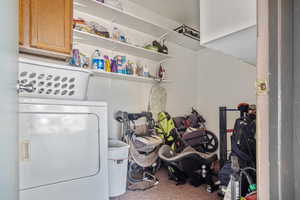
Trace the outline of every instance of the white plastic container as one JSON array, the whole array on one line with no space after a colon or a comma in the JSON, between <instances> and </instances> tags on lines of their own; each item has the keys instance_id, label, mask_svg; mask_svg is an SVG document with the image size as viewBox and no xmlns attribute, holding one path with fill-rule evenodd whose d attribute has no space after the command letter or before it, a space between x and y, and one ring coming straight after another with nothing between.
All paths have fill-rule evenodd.
<instances>
[{"instance_id":1,"label":"white plastic container","mask_svg":"<svg viewBox=\"0 0 300 200\"><path fill-rule=\"evenodd\" d=\"M86 96L89 79L91 73L87 70L80 68L39 61L23 58L19 60L19 80L20 84L24 85L29 84L34 88L34 92L28 92L24 90L20 90L19 96L24 97L55 99L81 100L85 100Z\"/></svg>"},{"instance_id":2,"label":"white plastic container","mask_svg":"<svg viewBox=\"0 0 300 200\"><path fill-rule=\"evenodd\" d=\"M121 195L125 193L126 192L127 180L128 157L129 149L129 145L121 141L115 140L110 140L109 143L109 152L108 156L109 162L109 191L110 197L116 197Z\"/></svg>"}]
</instances>

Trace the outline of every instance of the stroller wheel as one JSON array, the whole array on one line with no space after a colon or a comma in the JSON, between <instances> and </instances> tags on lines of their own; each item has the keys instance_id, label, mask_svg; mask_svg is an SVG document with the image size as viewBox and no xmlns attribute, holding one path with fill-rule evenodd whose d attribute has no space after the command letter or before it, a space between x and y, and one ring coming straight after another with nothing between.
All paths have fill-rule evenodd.
<instances>
[{"instance_id":1,"label":"stroller wheel","mask_svg":"<svg viewBox=\"0 0 300 200\"><path fill-rule=\"evenodd\" d=\"M127 185L128 190L133 191L144 191L150 189L159 183L159 181L153 174L149 172L145 169L141 167L135 163L130 163L128 167L128 187Z\"/></svg>"},{"instance_id":2,"label":"stroller wheel","mask_svg":"<svg viewBox=\"0 0 300 200\"><path fill-rule=\"evenodd\" d=\"M215 152L218 148L218 139L215 135L215 134L210 131L206 130L205 132L206 142L202 144L200 148L199 147L200 151L200 152L207 153L211 153Z\"/></svg>"},{"instance_id":3,"label":"stroller wheel","mask_svg":"<svg viewBox=\"0 0 300 200\"><path fill-rule=\"evenodd\" d=\"M143 176L144 172L143 168L138 165L135 163L129 163L128 170L128 176L129 182L134 183L138 182L143 181Z\"/></svg>"},{"instance_id":4,"label":"stroller wheel","mask_svg":"<svg viewBox=\"0 0 300 200\"><path fill-rule=\"evenodd\" d=\"M152 165L151 169L152 168L151 172L152 170L152 174L154 174L160 170L162 163L161 165L161 160L159 159Z\"/></svg>"}]
</instances>

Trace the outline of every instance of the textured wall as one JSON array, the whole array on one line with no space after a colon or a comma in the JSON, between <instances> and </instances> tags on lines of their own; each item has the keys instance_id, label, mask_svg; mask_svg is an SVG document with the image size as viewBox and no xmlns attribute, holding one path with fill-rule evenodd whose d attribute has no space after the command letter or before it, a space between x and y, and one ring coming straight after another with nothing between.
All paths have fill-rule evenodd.
<instances>
[{"instance_id":1,"label":"textured wall","mask_svg":"<svg viewBox=\"0 0 300 200\"><path fill-rule=\"evenodd\" d=\"M231 56L224 55L223 53L205 48L198 52L197 81L197 105L201 114L203 114L207 121L207 127L219 136L219 106L226 106L230 108L236 108L239 103L244 102L252 104L255 104L256 100L255 86L256 74L256 68L249 64L243 62ZM235 120L240 114L236 112L234 113L228 113L228 128L233 128Z\"/></svg>"},{"instance_id":2,"label":"textured wall","mask_svg":"<svg viewBox=\"0 0 300 200\"><path fill-rule=\"evenodd\" d=\"M6 28L1 31L0 46L0 58L1 62L0 75L1 76L0 81L1 101L0 108L1 112L0 119L0 200L18 200L18 194L17 190L18 186L18 151L17 108L18 110L17 101L16 88L17 70L18 32L17 28L18 20L18 1L5 0L1 1L2 5L0 8L0 24L10 24Z\"/></svg>"},{"instance_id":3,"label":"textured wall","mask_svg":"<svg viewBox=\"0 0 300 200\"><path fill-rule=\"evenodd\" d=\"M270 62L269 66L270 78L270 109L270 130L269 134L270 162L270 199L274 200L297 199L300 198L295 197L294 184L294 170L293 141L295 145L296 143L294 136L293 122L294 117L293 113L293 100L294 92L293 87L294 83L293 78L293 73L298 75L295 80L297 80L299 76L300 71L293 69L293 24L292 15L293 13L292 0L282 1L284 0L278 0L276 1L270 1L270 43L270 56L269 58ZM295 126L300 123L296 121Z\"/></svg>"},{"instance_id":4,"label":"textured wall","mask_svg":"<svg viewBox=\"0 0 300 200\"><path fill-rule=\"evenodd\" d=\"M257 42L256 44L257 38L257 28L256 26L252 26L252 27L239 31L212 41L205 44L206 47L220 51L227 55L230 55L250 64L256 66L256 62Z\"/></svg>"},{"instance_id":5,"label":"textured wall","mask_svg":"<svg viewBox=\"0 0 300 200\"><path fill-rule=\"evenodd\" d=\"M293 14L292 0L281 0L279 5L282 10L279 14L279 20L282 22L279 28L279 45L278 49L279 53L278 74L279 92L278 94L279 108L278 112L279 116L279 121L278 126L279 132L279 141L278 146L280 154L279 155L279 180L281 183L281 187L279 191L281 195L279 198L283 200L288 199L299 199L294 197L294 188L289 184L294 181L293 162L294 162L293 155L293 107L292 105L293 99L293 33L292 12Z\"/></svg>"},{"instance_id":6,"label":"textured wall","mask_svg":"<svg viewBox=\"0 0 300 200\"><path fill-rule=\"evenodd\" d=\"M294 122L294 160L295 186L294 184L295 192L295 199L300 199L300 161L299 157L300 153L300 102L300 0L294 0L294 101L294 117L295 115Z\"/></svg>"},{"instance_id":7,"label":"textured wall","mask_svg":"<svg viewBox=\"0 0 300 200\"><path fill-rule=\"evenodd\" d=\"M224 1L216 0L200 0L200 20L201 40L201 44L206 43L236 32L252 26L256 24L256 0L249 0L245 1L237 0L228 0Z\"/></svg>"}]
</instances>

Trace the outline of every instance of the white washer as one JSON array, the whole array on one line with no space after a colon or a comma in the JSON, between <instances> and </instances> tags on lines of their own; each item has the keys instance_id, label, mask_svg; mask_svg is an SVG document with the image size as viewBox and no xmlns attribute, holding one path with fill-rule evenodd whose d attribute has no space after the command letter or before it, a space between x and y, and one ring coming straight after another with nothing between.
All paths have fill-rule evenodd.
<instances>
[{"instance_id":1,"label":"white washer","mask_svg":"<svg viewBox=\"0 0 300 200\"><path fill-rule=\"evenodd\" d=\"M102 102L94 102L42 99L20 98L19 105L20 165L20 200L108 200L108 173L107 160L108 145L107 122L107 104Z\"/></svg>"}]
</instances>

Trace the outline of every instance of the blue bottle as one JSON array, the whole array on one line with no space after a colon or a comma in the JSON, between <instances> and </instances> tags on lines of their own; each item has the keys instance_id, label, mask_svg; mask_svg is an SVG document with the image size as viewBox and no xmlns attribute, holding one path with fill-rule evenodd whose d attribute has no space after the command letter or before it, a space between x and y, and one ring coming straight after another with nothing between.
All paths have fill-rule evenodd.
<instances>
[{"instance_id":1,"label":"blue bottle","mask_svg":"<svg viewBox=\"0 0 300 200\"><path fill-rule=\"evenodd\" d=\"M101 54L99 50L95 50L95 51L92 56L92 67L93 69L97 69L104 70L105 66L105 64L104 59L101 58Z\"/></svg>"}]
</instances>

